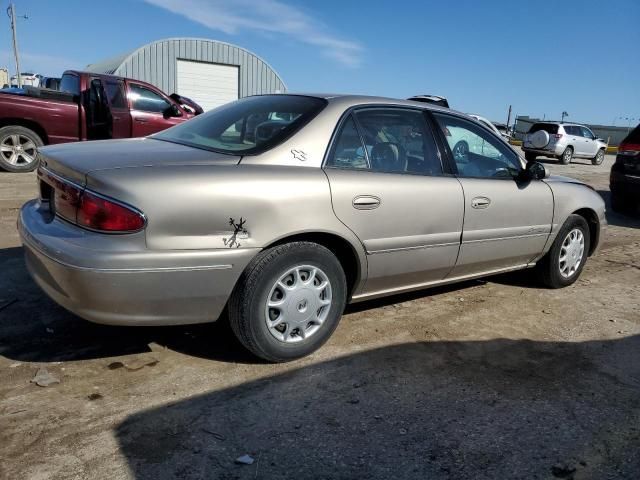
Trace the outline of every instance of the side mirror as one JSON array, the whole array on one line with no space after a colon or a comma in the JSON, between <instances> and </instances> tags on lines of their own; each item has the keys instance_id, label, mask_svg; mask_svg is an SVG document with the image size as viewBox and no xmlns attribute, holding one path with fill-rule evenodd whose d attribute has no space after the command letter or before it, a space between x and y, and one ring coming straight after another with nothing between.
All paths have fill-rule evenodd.
<instances>
[{"instance_id":1,"label":"side mirror","mask_svg":"<svg viewBox=\"0 0 640 480\"><path fill-rule=\"evenodd\" d=\"M537 162L528 162L526 168L524 171L525 178L529 180L542 180L549 177L549 171L546 166L541 163Z\"/></svg>"}]
</instances>

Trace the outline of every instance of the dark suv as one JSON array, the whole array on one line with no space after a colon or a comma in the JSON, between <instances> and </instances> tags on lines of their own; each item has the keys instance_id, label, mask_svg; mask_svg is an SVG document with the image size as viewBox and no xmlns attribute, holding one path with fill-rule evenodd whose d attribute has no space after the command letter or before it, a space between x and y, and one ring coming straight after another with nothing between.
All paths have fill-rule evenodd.
<instances>
[{"instance_id":1,"label":"dark suv","mask_svg":"<svg viewBox=\"0 0 640 480\"><path fill-rule=\"evenodd\" d=\"M612 167L610 177L611 203L612 209L616 211L625 211L637 209L640 205L640 124L621 142L618 148L618 152L615 163Z\"/></svg>"}]
</instances>

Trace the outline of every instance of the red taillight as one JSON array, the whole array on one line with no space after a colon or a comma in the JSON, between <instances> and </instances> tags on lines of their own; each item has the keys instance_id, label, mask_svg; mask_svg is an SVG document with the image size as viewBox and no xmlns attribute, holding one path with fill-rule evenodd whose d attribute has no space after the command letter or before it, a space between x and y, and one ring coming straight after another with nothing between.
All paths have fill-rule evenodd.
<instances>
[{"instance_id":1,"label":"red taillight","mask_svg":"<svg viewBox=\"0 0 640 480\"><path fill-rule=\"evenodd\" d=\"M47 171L41 167L38 171L41 184L41 201L50 203L52 212L69 221L83 227L106 232L134 232L144 228L146 221L143 214L131 207L121 204L114 200L98 195Z\"/></svg>"},{"instance_id":2,"label":"red taillight","mask_svg":"<svg viewBox=\"0 0 640 480\"><path fill-rule=\"evenodd\" d=\"M49 179L53 184L53 201L55 213L70 221L75 222L77 209L80 203L80 198L82 194L82 190L71 184L50 176Z\"/></svg>"},{"instance_id":3,"label":"red taillight","mask_svg":"<svg viewBox=\"0 0 640 480\"><path fill-rule=\"evenodd\" d=\"M77 213L76 221L78 225L92 229L111 232L128 232L137 231L143 228L145 224L145 220L142 214L132 209L86 191L84 191L80 199L80 203Z\"/></svg>"},{"instance_id":4,"label":"red taillight","mask_svg":"<svg viewBox=\"0 0 640 480\"><path fill-rule=\"evenodd\" d=\"M563 135L561 134L554 134L553 137L557 140L561 138L562 138Z\"/></svg>"},{"instance_id":5,"label":"red taillight","mask_svg":"<svg viewBox=\"0 0 640 480\"><path fill-rule=\"evenodd\" d=\"M628 143L621 143L618 148L618 152L640 152L640 144Z\"/></svg>"}]
</instances>

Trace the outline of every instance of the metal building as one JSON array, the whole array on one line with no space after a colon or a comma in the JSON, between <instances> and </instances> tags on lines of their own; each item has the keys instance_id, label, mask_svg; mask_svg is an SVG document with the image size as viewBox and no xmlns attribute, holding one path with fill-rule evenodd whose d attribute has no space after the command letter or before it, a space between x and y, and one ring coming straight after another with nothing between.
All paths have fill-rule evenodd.
<instances>
[{"instance_id":1,"label":"metal building","mask_svg":"<svg viewBox=\"0 0 640 480\"><path fill-rule=\"evenodd\" d=\"M153 84L168 94L175 93L191 98L207 110L248 95L283 92L287 89L279 75L260 57L238 46L212 40L192 38L173 38L158 41L145 45L133 51L117 57L88 65L86 69L91 72L112 74L144 81Z\"/></svg>"}]
</instances>

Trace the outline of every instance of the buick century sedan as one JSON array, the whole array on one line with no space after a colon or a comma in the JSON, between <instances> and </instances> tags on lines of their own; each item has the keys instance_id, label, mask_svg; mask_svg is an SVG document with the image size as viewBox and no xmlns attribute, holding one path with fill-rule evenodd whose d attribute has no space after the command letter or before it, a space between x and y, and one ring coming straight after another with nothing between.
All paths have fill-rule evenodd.
<instances>
[{"instance_id":1,"label":"buick century sedan","mask_svg":"<svg viewBox=\"0 0 640 480\"><path fill-rule=\"evenodd\" d=\"M317 350L335 331L346 304L509 271L535 267L543 284L554 289L570 285L579 277L587 259L596 250L606 224L603 200L593 189L573 179L549 176L543 164L526 162L495 133L464 114L426 103L360 96L306 95L265 95L241 99L155 135L141 139L100 141L41 148L38 175L40 197L23 205L18 222L29 271L45 292L59 304L89 321L122 325L167 325L211 322L226 316L241 343L258 357L274 362L292 360ZM462 137L474 148L454 148Z\"/></svg>"}]
</instances>

